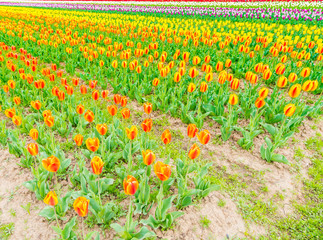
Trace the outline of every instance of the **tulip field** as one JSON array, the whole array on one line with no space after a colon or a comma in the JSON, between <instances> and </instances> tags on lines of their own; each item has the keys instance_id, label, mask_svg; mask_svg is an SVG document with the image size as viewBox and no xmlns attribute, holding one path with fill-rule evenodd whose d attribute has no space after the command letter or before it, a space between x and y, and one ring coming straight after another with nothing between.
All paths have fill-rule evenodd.
<instances>
[{"instance_id":1,"label":"tulip field","mask_svg":"<svg viewBox=\"0 0 323 240\"><path fill-rule=\"evenodd\" d=\"M1 1L0 9L0 239L96 239L186 239L323 239L323 8L321 2L301 1L249 1L179 2L99 1L26 1Z\"/></svg>"}]
</instances>

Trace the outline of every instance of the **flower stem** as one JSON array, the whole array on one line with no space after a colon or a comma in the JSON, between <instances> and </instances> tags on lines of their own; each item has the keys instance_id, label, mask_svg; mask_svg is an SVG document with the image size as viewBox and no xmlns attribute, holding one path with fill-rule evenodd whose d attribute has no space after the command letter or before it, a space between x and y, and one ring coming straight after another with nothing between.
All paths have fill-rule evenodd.
<instances>
[{"instance_id":1,"label":"flower stem","mask_svg":"<svg viewBox=\"0 0 323 240\"><path fill-rule=\"evenodd\" d=\"M61 228L59 224L57 215L55 206L53 206L54 211L57 225L60 230Z\"/></svg>"}]
</instances>

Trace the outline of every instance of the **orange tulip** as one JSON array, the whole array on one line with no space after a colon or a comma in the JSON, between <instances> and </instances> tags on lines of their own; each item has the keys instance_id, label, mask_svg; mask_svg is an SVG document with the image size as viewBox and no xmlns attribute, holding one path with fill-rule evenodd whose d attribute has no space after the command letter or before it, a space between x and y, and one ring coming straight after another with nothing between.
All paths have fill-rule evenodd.
<instances>
[{"instance_id":1,"label":"orange tulip","mask_svg":"<svg viewBox=\"0 0 323 240\"><path fill-rule=\"evenodd\" d=\"M11 89L15 89L16 84L15 81L11 80L8 81L8 85Z\"/></svg>"},{"instance_id":2,"label":"orange tulip","mask_svg":"<svg viewBox=\"0 0 323 240\"><path fill-rule=\"evenodd\" d=\"M235 94L230 94L229 100L229 104L234 105L236 105L238 102L238 96Z\"/></svg>"},{"instance_id":3,"label":"orange tulip","mask_svg":"<svg viewBox=\"0 0 323 240\"><path fill-rule=\"evenodd\" d=\"M5 93L9 92L9 86L8 85L4 85L3 88L4 92L7 92Z\"/></svg>"},{"instance_id":4,"label":"orange tulip","mask_svg":"<svg viewBox=\"0 0 323 240\"><path fill-rule=\"evenodd\" d=\"M36 156L37 155L39 151L38 146L36 143L31 143L27 145L27 149L29 153L33 156Z\"/></svg>"},{"instance_id":5,"label":"orange tulip","mask_svg":"<svg viewBox=\"0 0 323 240\"><path fill-rule=\"evenodd\" d=\"M101 158L97 156L95 156L91 161L91 166L94 174L98 175L102 173L102 171L104 164Z\"/></svg>"},{"instance_id":6,"label":"orange tulip","mask_svg":"<svg viewBox=\"0 0 323 240\"><path fill-rule=\"evenodd\" d=\"M77 214L81 217L85 217L88 213L88 209L90 200L86 199L88 198L83 197L79 197L76 199L75 200L73 204L73 207Z\"/></svg>"},{"instance_id":7,"label":"orange tulip","mask_svg":"<svg viewBox=\"0 0 323 240\"><path fill-rule=\"evenodd\" d=\"M38 138L38 136L39 134L37 129L31 129L29 133L29 135L32 139L36 141Z\"/></svg>"},{"instance_id":8,"label":"orange tulip","mask_svg":"<svg viewBox=\"0 0 323 240\"><path fill-rule=\"evenodd\" d=\"M215 69L216 67L216 71L220 72L221 71L223 70L223 63L219 61L216 65Z\"/></svg>"},{"instance_id":9,"label":"orange tulip","mask_svg":"<svg viewBox=\"0 0 323 240\"><path fill-rule=\"evenodd\" d=\"M189 72L189 76L192 78L196 78L194 77L198 76L199 73L198 70L197 71L195 67L191 67L193 68L190 68Z\"/></svg>"},{"instance_id":10,"label":"orange tulip","mask_svg":"<svg viewBox=\"0 0 323 240\"><path fill-rule=\"evenodd\" d=\"M125 108L121 110L122 117L125 119L128 119L130 116L130 110L127 108Z\"/></svg>"},{"instance_id":11,"label":"orange tulip","mask_svg":"<svg viewBox=\"0 0 323 240\"><path fill-rule=\"evenodd\" d=\"M89 82L89 86L92 90L93 89L96 87L97 83L98 82L94 80L90 80Z\"/></svg>"},{"instance_id":12,"label":"orange tulip","mask_svg":"<svg viewBox=\"0 0 323 240\"><path fill-rule=\"evenodd\" d=\"M106 99L108 97L109 91L107 90L103 90L101 93L102 98Z\"/></svg>"},{"instance_id":13,"label":"orange tulip","mask_svg":"<svg viewBox=\"0 0 323 240\"><path fill-rule=\"evenodd\" d=\"M300 75L305 78L309 76L311 72L310 68L306 67L308 68L304 68L301 72Z\"/></svg>"},{"instance_id":14,"label":"orange tulip","mask_svg":"<svg viewBox=\"0 0 323 240\"><path fill-rule=\"evenodd\" d=\"M232 90L234 90L238 89L240 82L240 80L236 78L235 78L231 81L230 86Z\"/></svg>"},{"instance_id":15,"label":"orange tulip","mask_svg":"<svg viewBox=\"0 0 323 240\"><path fill-rule=\"evenodd\" d=\"M225 63L225 67L227 68L231 68L230 67L232 63L233 62L229 59L227 59Z\"/></svg>"},{"instance_id":16,"label":"orange tulip","mask_svg":"<svg viewBox=\"0 0 323 240\"><path fill-rule=\"evenodd\" d=\"M101 134L102 136L105 135L108 129L107 125L105 123L103 124L98 124L97 123L96 128L100 135Z\"/></svg>"},{"instance_id":17,"label":"orange tulip","mask_svg":"<svg viewBox=\"0 0 323 240\"><path fill-rule=\"evenodd\" d=\"M121 100L121 95L117 94L115 94L113 98L116 105L120 104Z\"/></svg>"},{"instance_id":18,"label":"orange tulip","mask_svg":"<svg viewBox=\"0 0 323 240\"><path fill-rule=\"evenodd\" d=\"M154 153L150 150L145 150L147 151L142 151L143 160L144 164L148 165L148 166L152 164L155 161L156 157Z\"/></svg>"},{"instance_id":19,"label":"orange tulip","mask_svg":"<svg viewBox=\"0 0 323 240\"><path fill-rule=\"evenodd\" d=\"M295 113L296 107L294 104L287 104L284 109L284 113L286 117L290 117L291 116Z\"/></svg>"},{"instance_id":20,"label":"orange tulip","mask_svg":"<svg viewBox=\"0 0 323 240\"><path fill-rule=\"evenodd\" d=\"M118 109L116 105L109 105L107 108L109 113L110 113L111 116L115 116L117 112L117 108Z\"/></svg>"},{"instance_id":21,"label":"orange tulip","mask_svg":"<svg viewBox=\"0 0 323 240\"><path fill-rule=\"evenodd\" d=\"M52 172L57 172L60 166L60 161L57 157L53 156L48 157L47 159L43 159L42 162L43 166L47 171Z\"/></svg>"},{"instance_id":22,"label":"orange tulip","mask_svg":"<svg viewBox=\"0 0 323 240\"><path fill-rule=\"evenodd\" d=\"M83 136L81 134L77 134L74 138L74 140L77 146L81 146L83 141Z\"/></svg>"},{"instance_id":23,"label":"orange tulip","mask_svg":"<svg viewBox=\"0 0 323 240\"><path fill-rule=\"evenodd\" d=\"M188 90L186 90L190 93L194 91L196 87L194 83L191 82L188 86Z\"/></svg>"},{"instance_id":24,"label":"orange tulip","mask_svg":"<svg viewBox=\"0 0 323 240\"><path fill-rule=\"evenodd\" d=\"M155 165L154 166L154 171L156 175L161 181L165 181L168 180L171 174L171 167L169 165L162 163L164 162L157 161Z\"/></svg>"},{"instance_id":25,"label":"orange tulip","mask_svg":"<svg viewBox=\"0 0 323 240\"><path fill-rule=\"evenodd\" d=\"M130 195L134 195L136 192L139 186L139 184L136 178L130 175L128 175L123 181L123 185L125 193L125 194Z\"/></svg>"},{"instance_id":26,"label":"orange tulip","mask_svg":"<svg viewBox=\"0 0 323 240\"><path fill-rule=\"evenodd\" d=\"M58 91L57 96L60 101L63 101L65 98L65 92L61 91Z\"/></svg>"},{"instance_id":27,"label":"orange tulip","mask_svg":"<svg viewBox=\"0 0 323 240\"><path fill-rule=\"evenodd\" d=\"M262 88L259 92L259 97L264 99L268 96L269 90L268 89L264 87L265 88Z\"/></svg>"},{"instance_id":28,"label":"orange tulip","mask_svg":"<svg viewBox=\"0 0 323 240\"><path fill-rule=\"evenodd\" d=\"M310 91L311 90L313 86L313 82L310 80L308 80L304 82L302 86L302 90L306 92Z\"/></svg>"},{"instance_id":29,"label":"orange tulip","mask_svg":"<svg viewBox=\"0 0 323 240\"><path fill-rule=\"evenodd\" d=\"M289 82L291 82L291 83L296 81L297 79L297 74L293 73L290 73L290 74L288 78Z\"/></svg>"},{"instance_id":30,"label":"orange tulip","mask_svg":"<svg viewBox=\"0 0 323 240\"><path fill-rule=\"evenodd\" d=\"M204 92L203 93L207 91L208 87L207 83L203 81L200 86L200 92Z\"/></svg>"},{"instance_id":31,"label":"orange tulip","mask_svg":"<svg viewBox=\"0 0 323 240\"><path fill-rule=\"evenodd\" d=\"M44 119L48 117L48 116L52 116L52 114L50 110L44 110L42 114Z\"/></svg>"},{"instance_id":32,"label":"orange tulip","mask_svg":"<svg viewBox=\"0 0 323 240\"><path fill-rule=\"evenodd\" d=\"M87 92L87 87L85 85L81 85L80 88L81 95L82 94L86 94Z\"/></svg>"},{"instance_id":33,"label":"orange tulip","mask_svg":"<svg viewBox=\"0 0 323 240\"><path fill-rule=\"evenodd\" d=\"M152 128L152 119L145 119L142 123L141 125L143 130L143 131L148 132L150 132Z\"/></svg>"},{"instance_id":34,"label":"orange tulip","mask_svg":"<svg viewBox=\"0 0 323 240\"><path fill-rule=\"evenodd\" d=\"M54 117L50 115L51 116L47 116L44 120L45 124L49 127L53 127L54 123Z\"/></svg>"},{"instance_id":35,"label":"orange tulip","mask_svg":"<svg viewBox=\"0 0 323 240\"><path fill-rule=\"evenodd\" d=\"M277 86L280 88L282 88L286 86L287 82L288 82L286 77L283 76L279 77L279 78L277 82Z\"/></svg>"},{"instance_id":36,"label":"orange tulip","mask_svg":"<svg viewBox=\"0 0 323 240\"><path fill-rule=\"evenodd\" d=\"M22 120L20 116L15 115L15 116L12 117L12 119L13 123L17 126L20 126L22 124Z\"/></svg>"},{"instance_id":37,"label":"orange tulip","mask_svg":"<svg viewBox=\"0 0 323 240\"><path fill-rule=\"evenodd\" d=\"M100 143L99 139L97 138L88 138L86 141L86 145L89 151L90 151L94 152L98 150Z\"/></svg>"},{"instance_id":38,"label":"orange tulip","mask_svg":"<svg viewBox=\"0 0 323 240\"><path fill-rule=\"evenodd\" d=\"M202 144L207 144L209 141L211 136L210 135L210 134L208 130L204 130L199 133L201 134L197 134L197 137Z\"/></svg>"},{"instance_id":39,"label":"orange tulip","mask_svg":"<svg viewBox=\"0 0 323 240\"><path fill-rule=\"evenodd\" d=\"M152 111L152 104L148 102L146 103L144 103L143 107L144 105L144 109L145 113L149 115Z\"/></svg>"},{"instance_id":40,"label":"orange tulip","mask_svg":"<svg viewBox=\"0 0 323 240\"><path fill-rule=\"evenodd\" d=\"M263 98L259 97L258 97L255 102L255 106L258 108L262 108L265 104L265 102Z\"/></svg>"},{"instance_id":41,"label":"orange tulip","mask_svg":"<svg viewBox=\"0 0 323 240\"><path fill-rule=\"evenodd\" d=\"M95 102L96 101L99 99L99 94L98 90L94 90L92 93L92 98Z\"/></svg>"},{"instance_id":42,"label":"orange tulip","mask_svg":"<svg viewBox=\"0 0 323 240\"><path fill-rule=\"evenodd\" d=\"M129 130L129 128L126 128L126 133L128 138L131 140L135 139L138 133L138 130L136 126L132 126Z\"/></svg>"},{"instance_id":43,"label":"orange tulip","mask_svg":"<svg viewBox=\"0 0 323 240\"><path fill-rule=\"evenodd\" d=\"M66 89L67 94L71 96L72 94L73 96L74 90L72 86L71 86L67 86ZM64 97L65 99L65 96Z\"/></svg>"},{"instance_id":44,"label":"orange tulip","mask_svg":"<svg viewBox=\"0 0 323 240\"><path fill-rule=\"evenodd\" d=\"M38 100L34 101L31 101L31 105L34 109L39 110L41 107L41 102Z\"/></svg>"},{"instance_id":45,"label":"orange tulip","mask_svg":"<svg viewBox=\"0 0 323 240\"><path fill-rule=\"evenodd\" d=\"M21 100L20 97L14 97L13 100L16 105L20 105L21 104Z\"/></svg>"},{"instance_id":46,"label":"orange tulip","mask_svg":"<svg viewBox=\"0 0 323 240\"><path fill-rule=\"evenodd\" d=\"M79 78L72 78L72 83L75 87L78 86L79 82Z\"/></svg>"},{"instance_id":47,"label":"orange tulip","mask_svg":"<svg viewBox=\"0 0 323 240\"><path fill-rule=\"evenodd\" d=\"M76 112L80 115L82 115L84 113L85 109L83 105L81 104L79 104L76 108Z\"/></svg>"},{"instance_id":48,"label":"orange tulip","mask_svg":"<svg viewBox=\"0 0 323 240\"><path fill-rule=\"evenodd\" d=\"M164 144L167 144L171 142L171 134L169 130L167 128L162 134L161 138Z\"/></svg>"},{"instance_id":49,"label":"orange tulip","mask_svg":"<svg viewBox=\"0 0 323 240\"><path fill-rule=\"evenodd\" d=\"M123 107L125 107L127 104L127 99L124 95L123 97L121 97L120 105Z\"/></svg>"},{"instance_id":50,"label":"orange tulip","mask_svg":"<svg viewBox=\"0 0 323 240\"><path fill-rule=\"evenodd\" d=\"M90 123L93 122L94 118L94 113L92 111L88 110L87 110L84 115L85 120Z\"/></svg>"},{"instance_id":51,"label":"orange tulip","mask_svg":"<svg viewBox=\"0 0 323 240\"><path fill-rule=\"evenodd\" d=\"M198 131L198 129L195 124L189 124L187 128L187 133L188 137L193 138L195 137Z\"/></svg>"},{"instance_id":52,"label":"orange tulip","mask_svg":"<svg viewBox=\"0 0 323 240\"><path fill-rule=\"evenodd\" d=\"M195 159L199 156L200 152L200 148L198 147L196 143L194 143L190 149L188 154L189 158L193 160L194 159Z\"/></svg>"},{"instance_id":53,"label":"orange tulip","mask_svg":"<svg viewBox=\"0 0 323 240\"><path fill-rule=\"evenodd\" d=\"M16 114L16 112L14 108L10 108L5 110L5 115L9 118L13 118Z\"/></svg>"},{"instance_id":54,"label":"orange tulip","mask_svg":"<svg viewBox=\"0 0 323 240\"><path fill-rule=\"evenodd\" d=\"M291 87L288 93L291 98L295 98L298 97L301 91L301 87L302 88L300 84L296 84L292 86Z\"/></svg>"},{"instance_id":55,"label":"orange tulip","mask_svg":"<svg viewBox=\"0 0 323 240\"><path fill-rule=\"evenodd\" d=\"M309 91L315 91L317 89L318 85L318 81L316 80L311 82L313 83L311 90Z\"/></svg>"},{"instance_id":56,"label":"orange tulip","mask_svg":"<svg viewBox=\"0 0 323 240\"><path fill-rule=\"evenodd\" d=\"M48 204L46 205L54 206L58 204L58 199L56 194L55 191L52 191L48 192L48 193L44 199L44 203Z\"/></svg>"},{"instance_id":57,"label":"orange tulip","mask_svg":"<svg viewBox=\"0 0 323 240\"><path fill-rule=\"evenodd\" d=\"M160 81L158 78L156 78L152 81L152 85L156 87L157 87Z\"/></svg>"}]
</instances>

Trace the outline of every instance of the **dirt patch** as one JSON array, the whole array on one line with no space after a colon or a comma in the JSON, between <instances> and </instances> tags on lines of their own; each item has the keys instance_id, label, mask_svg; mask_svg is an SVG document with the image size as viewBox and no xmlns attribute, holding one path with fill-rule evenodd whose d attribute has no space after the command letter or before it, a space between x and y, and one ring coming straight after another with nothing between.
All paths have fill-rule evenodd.
<instances>
[{"instance_id":1,"label":"dirt patch","mask_svg":"<svg viewBox=\"0 0 323 240\"><path fill-rule=\"evenodd\" d=\"M202 200L202 202L197 206L190 206L185 211L185 215L179 219L174 230L168 231L158 236L166 238L170 240L177 240L210 239L225 239L226 237L233 238L241 238L246 237L244 233L248 230L244 220L240 214L235 203L231 200L229 196L222 195L220 192L214 192ZM265 233L263 228L258 226L253 228L251 233L254 235L264 234ZM225 206L219 206L218 204L220 200L225 202ZM208 220L210 224L205 224Z\"/></svg>"},{"instance_id":2,"label":"dirt patch","mask_svg":"<svg viewBox=\"0 0 323 240\"><path fill-rule=\"evenodd\" d=\"M23 169L17 165L18 159L11 155L10 155L8 150L0 150L0 173L1 177L0 186L0 208L1 212L0 219L0 224L14 223L14 231L10 239L52 239L55 235L48 221L44 218L38 215L41 209L45 207L45 204L35 198L35 194L29 191L29 190L22 186L22 183L31 179L32 177L29 169ZM30 202L30 215L22 206L27 206Z\"/></svg>"}]
</instances>

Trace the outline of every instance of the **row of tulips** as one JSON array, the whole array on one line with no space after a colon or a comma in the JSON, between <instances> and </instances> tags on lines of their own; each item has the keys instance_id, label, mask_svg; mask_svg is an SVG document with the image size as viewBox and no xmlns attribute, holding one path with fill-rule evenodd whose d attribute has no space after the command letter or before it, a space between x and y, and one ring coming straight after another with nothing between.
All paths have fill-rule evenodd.
<instances>
[{"instance_id":1,"label":"row of tulips","mask_svg":"<svg viewBox=\"0 0 323 240\"><path fill-rule=\"evenodd\" d=\"M35 2L8 2L2 4L9 6L56 8L74 10L81 10L102 11L110 13L112 12L127 13L161 14L165 16L186 17L188 16L199 17L203 19L208 18L212 19L217 18L221 18L233 20L247 19L254 20L267 21L265 22L276 21L290 23L294 23L306 21L309 23L313 22L320 25L323 19L322 14L322 10L319 8L297 9L282 8L249 8L243 7L239 8L235 7L197 7L157 6L118 4L119 5L96 4L85 4L63 3L43 2L39 3Z\"/></svg>"},{"instance_id":2,"label":"row of tulips","mask_svg":"<svg viewBox=\"0 0 323 240\"><path fill-rule=\"evenodd\" d=\"M58 225L52 228L63 239L99 239L99 234L92 232L85 234L83 221L90 211L97 224L110 225L122 239L143 239L156 235L145 226L155 229L160 228L166 229L171 227L176 219L184 214L180 211L171 211L174 207L181 209L192 204L194 199L205 197L211 191L219 188L209 183L205 177L210 164L201 167L196 161L202 151L196 142L192 145L183 159L173 159L173 155L166 155L164 161L157 161L156 151L161 143L166 147L172 142L171 132L166 128L159 141L152 140L153 135L151 134L153 122L151 115L153 108L152 103L145 103L143 109L147 117L141 124L142 132L135 126L127 127L132 122L127 97L116 94L111 97L108 90L99 89L96 81L92 81L87 85L79 79L67 77L54 63L48 68L43 68L35 58L25 50L15 51L13 46L9 50L12 54L3 54L2 70L12 78L5 84L0 99L2 108L7 118L12 120L13 126L6 120L1 120L1 144L9 147L9 152L21 158L20 165L30 168L34 178L23 185L36 194L37 199L44 201L48 205L39 214L50 220L55 220ZM113 222L121 216L120 202L125 197L119 192L122 185L124 194L131 196L126 221L123 226ZM210 134L207 130L199 131L192 123L188 128L188 138L197 137L202 146L210 141ZM72 138L75 145L77 162L73 164L61 147ZM71 205L81 218L81 233L76 232L74 227L77 222L77 216L73 217L62 227L62 221L66 221L66 215ZM35 69L25 68L25 56L34 61ZM66 191L63 187L64 178L68 180L70 190ZM140 223L133 219L134 214L143 216ZM74 91L71 84L81 86L79 91ZM151 171L152 164L157 179L152 178ZM153 214L151 209L155 202L157 207ZM4 53L9 46L2 44ZM176 171L172 175L172 169L175 165ZM139 223L142 227L137 231ZM149 218L143 217L149 213ZM194 189L190 189L193 183ZM155 196L154 191L159 192ZM12 69L13 64L16 69Z\"/></svg>"},{"instance_id":3,"label":"row of tulips","mask_svg":"<svg viewBox=\"0 0 323 240\"><path fill-rule=\"evenodd\" d=\"M34 40L30 39L30 45L26 48L33 53L38 52L45 56L51 56L65 59L68 63L67 70L73 74L76 67L88 70L91 74L84 74L80 76L88 81L90 86L94 82L105 88L108 81L114 89L141 103L147 98L155 108L181 118L184 123L193 123L201 128L206 117L212 118L221 125L221 136L224 141L229 139L233 131L239 131L243 136L238 142L242 147L248 149L253 146L253 139L265 129L270 133L274 142L271 153L278 147L285 143L308 114L314 115L319 113L322 105L322 95L318 98L313 105L305 105L304 96L308 93L318 94L322 92L323 78L318 71L322 63L314 60L316 56L318 61L323 55L316 55L322 51L321 40L311 41L306 45L296 37L294 41L274 42L269 38L259 37L255 39L250 37L245 38L237 36L234 40L228 36L214 48L210 48L211 44L205 44L204 40L210 39L207 32L203 33L201 40L201 48L198 38L202 32L179 32L162 29L158 41L156 38L159 32L157 28L143 31L138 27L138 33L151 39L156 43L151 43L140 40L127 40L127 32L137 27L123 27L122 31L125 36L120 43L118 31L109 31L109 35L105 38L102 29L89 36L85 30L79 29L72 34L71 30L66 36L58 27L41 30ZM287 94L292 104L297 106L296 114L289 120L285 121L283 112L284 106L283 101ZM165 45L165 35L166 31L168 36L173 36L177 38L185 34L186 38L183 42L183 46L177 45L178 49L173 49L173 43L169 41ZM48 44L47 40L50 35L55 36L55 32L61 33L62 43L55 39L56 43ZM27 57L24 69L35 70L35 60ZM66 79L62 78L61 83L66 89L67 95L73 95L74 88L66 84ZM2 76L10 78L9 72L15 70L15 65L9 63ZM277 124L285 123L283 141L274 140L280 135L278 129L282 129ZM65 91L57 91L56 95L60 101L65 98ZM44 87L43 80L36 80L35 88L40 89ZM17 38L10 35L3 36L11 43L15 43ZM55 75L44 71L44 75L48 77L50 81L55 81ZM240 122L243 118L251 120L247 126L241 127ZM271 154L266 157L262 154L265 159L270 161L279 159ZM66 53L64 41L69 41L72 46ZM92 96L93 100L97 101L100 93L93 91ZM117 106L109 106L110 113L116 113ZM227 55L219 56L217 52L222 49ZM193 58L187 49L193 47ZM79 86L77 78L73 82L74 87ZM86 112L87 116L95 116L94 112ZM293 51L294 47L298 49L304 48L301 52ZM9 52L9 56L15 59L16 55ZM127 115L127 110L122 110L122 115ZM98 15L98 19L105 19L103 15ZM136 37L135 33L130 33L129 37ZM85 88L81 85L81 92L86 92ZM229 55L235 53L236 55L226 59ZM263 59L268 54L272 56L267 59ZM123 50L123 45L131 48ZM162 51L158 51L159 46L163 46ZM4 85L4 91L10 88ZM130 49L137 44L137 49ZM213 37L214 42L220 41ZM58 78L62 72L57 72ZM293 61L299 60L296 65ZM98 80L89 80L94 77ZM107 44L108 51L104 48ZM205 57L205 52L210 52ZM11 51L8 47L5 51ZM262 58L262 62L256 60ZM166 60L173 55L172 59ZM266 143L272 142L267 139ZM273 91L269 89L274 86ZM38 46L32 42L37 42ZM253 47L254 51L249 50ZM32 83L31 78L28 82Z\"/></svg>"}]
</instances>

